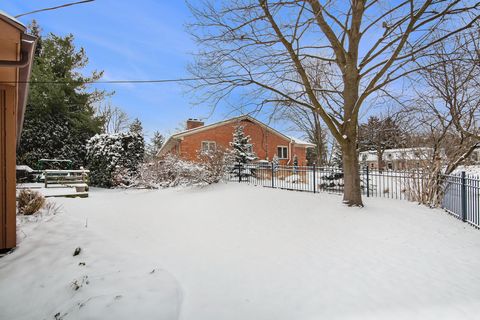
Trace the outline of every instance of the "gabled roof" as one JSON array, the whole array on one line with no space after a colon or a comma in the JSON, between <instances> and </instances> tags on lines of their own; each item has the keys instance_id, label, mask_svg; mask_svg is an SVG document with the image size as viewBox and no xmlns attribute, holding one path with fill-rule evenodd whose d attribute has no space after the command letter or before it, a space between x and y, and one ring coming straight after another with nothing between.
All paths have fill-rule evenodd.
<instances>
[{"instance_id":1,"label":"gabled roof","mask_svg":"<svg viewBox=\"0 0 480 320\"><path fill-rule=\"evenodd\" d=\"M250 121L260 126L273 133L293 142L298 145L301 145L307 147L313 147L314 145L310 143L294 138L285 135L277 130L258 120L248 115L243 115L235 117L229 119L218 122L208 125L206 125L191 129L182 131L172 135L166 142L158 152L157 155L159 156L169 150L172 143L179 141L182 137L200 132L224 125L229 123L233 123L241 121L246 120Z\"/></svg>"}]
</instances>

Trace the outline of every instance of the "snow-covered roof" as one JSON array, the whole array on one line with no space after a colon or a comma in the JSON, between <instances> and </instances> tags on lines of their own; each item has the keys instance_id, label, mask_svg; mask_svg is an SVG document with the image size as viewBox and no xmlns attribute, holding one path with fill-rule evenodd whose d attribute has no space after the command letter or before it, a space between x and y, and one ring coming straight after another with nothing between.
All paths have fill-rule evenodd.
<instances>
[{"instance_id":1,"label":"snow-covered roof","mask_svg":"<svg viewBox=\"0 0 480 320\"><path fill-rule=\"evenodd\" d=\"M426 159L430 157L434 149L427 147L414 147L411 148L388 149L384 151L383 156L383 161L396 160L422 160ZM377 156L377 152L373 150L361 152L360 151L359 158L360 161L378 161Z\"/></svg>"},{"instance_id":2,"label":"snow-covered roof","mask_svg":"<svg viewBox=\"0 0 480 320\"><path fill-rule=\"evenodd\" d=\"M314 144L310 143L298 138L289 136L290 139L296 144L309 146L314 147Z\"/></svg>"}]
</instances>

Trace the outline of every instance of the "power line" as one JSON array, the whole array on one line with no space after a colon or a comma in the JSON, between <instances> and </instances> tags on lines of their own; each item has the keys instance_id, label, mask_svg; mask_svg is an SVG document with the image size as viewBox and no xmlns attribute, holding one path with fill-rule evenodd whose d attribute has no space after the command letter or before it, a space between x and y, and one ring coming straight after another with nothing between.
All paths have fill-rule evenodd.
<instances>
[{"instance_id":1,"label":"power line","mask_svg":"<svg viewBox=\"0 0 480 320\"><path fill-rule=\"evenodd\" d=\"M261 75L279 73L275 71L266 71L262 72L254 72L249 74L227 75L220 77L221 76L203 77L177 78L165 79L150 79L128 80L107 80L85 81L74 81L76 80L68 81L63 80L59 81L36 81L32 80L28 81L0 81L0 84L67 84L80 84L78 85L86 84L84 85L91 84L144 84L167 83L176 83L185 82L200 81L219 80L223 80L235 78L238 78L238 80L247 81L246 77L250 77L256 75Z\"/></svg>"},{"instance_id":2,"label":"power line","mask_svg":"<svg viewBox=\"0 0 480 320\"><path fill-rule=\"evenodd\" d=\"M81 1L70 3L65 4L53 7L46 8L42 9L35 10L30 12L23 13L15 16L15 18L20 18L20 17L32 14L41 12L54 10L67 7L76 5L81 4L87 3L95 1L96 0L84 0L82 1Z\"/></svg>"},{"instance_id":3,"label":"power line","mask_svg":"<svg viewBox=\"0 0 480 320\"><path fill-rule=\"evenodd\" d=\"M26 84L24 83L33 84L86 84L146 84L153 83L151 84L160 83L165 83L186 82L204 80L218 80L223 79L219 77L211 78L188 78L166 79L160 79L138 80L107 80L85 81L74 81L76 80L69 81L0 81L0 84ZM237 76L240 77L241 75Z\"/></svg>"}]
</instances>

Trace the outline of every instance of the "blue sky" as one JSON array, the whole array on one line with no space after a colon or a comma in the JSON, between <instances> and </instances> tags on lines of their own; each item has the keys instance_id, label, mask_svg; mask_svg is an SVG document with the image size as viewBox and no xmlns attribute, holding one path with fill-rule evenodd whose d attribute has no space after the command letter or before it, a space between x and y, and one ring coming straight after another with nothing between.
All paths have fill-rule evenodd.
<instances>
[{"instance_id":1,"label":"blue sky","mask_svg":"<svg viewBox=\"0 0 480 320\"><path fill-rule=\"evenodd\" d=\"M90 61L87 71L104 70L104 80L124 80L167 79L189 77L186 67L192 59L192 53L196 51L196 45L185 30L185 24L193 20L184 0L97 0L93 2L51 11L37 13L20 18L26 25L33 19L37 20L45 34L49 32L62 35L72 33L75 37L77 46L85 48ZM116 91L111 100L112 104L120 107L128 113L131 119L138 118L142 121L147 136L151 136L155 129L166 135L173 133L187 118L200 118L210 123L241 114L230 104L220 105L213 113L210 105L192 106L193 98L179 83L164 83L162 84L142 84L98 85L99 88ZM64 4L70 0L47 0L37 1L3 0L1 9L13 16L34 10ZM254 116L282 131L291 126L287 122L271 123L268 116L269 108ZM373 111L365 105L360 115L364 118ZM301 132L287 132L288 134L302 138Z\"/></svg>"},{"instance_id":2,"label":"blue sky","mask_svg":"<svg viewBox=\"0 0 480 320\"><path fill-rule=\"evenodd\" d=\"M118 0L98 0L91 3L83 4L53 11L43 12L26 16L19 19L26 24L35 18L46 33L51 32L58 34L74 34L78 46L84 47L89 58L89 70L105 70L104 80L181 78L187 76L186 66L191 59L190 53L195 51L195 45L183 26L190 20L190 13L183 0L168 1L164 0L140 0L136 1ZM170 133L189 117L202 118L211 115L211 109L207 106L191 106L192 99L179 84L172 83L164 84L106 85L102 88L116 91L111 103L124 109L132 119L137 117L141 120L148 136L156 129L165 134ZM54 6L68 2L63 0L24 1L11 0L3 0L1 9L13 16L37 9ZM235 115L228 107L220 107L206 121L211 122Z\"/></svg>"}]
</instances>

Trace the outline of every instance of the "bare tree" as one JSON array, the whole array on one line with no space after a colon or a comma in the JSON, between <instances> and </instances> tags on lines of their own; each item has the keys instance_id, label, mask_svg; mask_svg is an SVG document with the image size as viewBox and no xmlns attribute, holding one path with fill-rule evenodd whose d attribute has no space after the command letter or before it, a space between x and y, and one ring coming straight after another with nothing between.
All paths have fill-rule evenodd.
<instances>
[{"instance_id":1,"label":"bare tree","mask_svg":"<svg viewBox=\"0 0 480 320\"><path fill-rule=\"evenodd\" d=\"M430 126L434 125L440 133L437 138L440 142L447 141L444 147L447 163L445 173L449 174L459 166L474 150L480 142L480 129L478 125L480 113L480 96L478 92L480 76L480 67L477 55L480 42L477 31L476 35L470 32L457 35L448 42L436 45L434 49L434 53L427 59L437 67L426 67L421 72L421 76L427 87L419 96L419 103L431 117L422 117L430 120Z\"/></svg>"},{"instance_id":2,"label":"bare tree","mask_svg":"<svg viewBox=\"0 0 480 320\"><path fill-rule=\"evenodd\" d=\"M425 168L429 175L427 193L424 202L434 205L438 202L440 189L438 178L440 174L450 174L460 165L466 162L475 149L480 145L480 129L478 125L480 113L480 97L478 93L480 74L480 67L478 56L480 40L478 31L471 31L456 35L446 42L436 44L433 48L432 53L425 61L427 65L419 73L420 77L416 81L418 89L416 103L411 109L417 124L417 139L416 144L430 147L431 151L429 165Z\"/></svg>"},{"instance_id":3,"label":"bare tree","mask_svg":"<svg viewBox=\"0 0 480 320\"><path fill-rule=\"evenodd\" d=\"M126 112L116 106L114 106L109 102L99 106L96 111L98 116L102 119L103 123L103 133L118 133L126 130L129 126L129 118Z\"/></svg>"},{"instance_id":4,"label":"bare tree","mask_svg":"<svg viewBox=\"0 0 480 320\"><path fill-rule=\"evenodd\" d=\"M292 125L291 129L301 133L309 142L314 144L315 148L312 160L318 165L325 165L327 158L327 151L326 130L322 125L320 117L315 111L301 107L291 107L289 108L283 108L282 112L279 113L277 117L280 119L287 119Z\"/></svg>"},{"instance_id":5,"label":"bare tree","mask_svg":"<svg viewBox=\"0 0 480 320\"><path fill-rule=\"evenodd\" d=\"M401 1L355 0L349 1L291 0L287 1L241 0L219 1L205 0L197 7L189 5L196 21L188 27L201 48L190 70L193 75L202 79L193 85L196 91L201 93L199 103L208 101L215 105L234 92L242 93L246 100L261 105L269 103L300 106L312 110L318 114L342 149L345 178L344 203L353 206L362 206L357 150L356 149L359 112L366 101L392 83L418 70L416 62L429 54L433 46L470 27L478 20L479 3L457 0L451 1L439 0L421 1L409 0ZM322 64L327 64L328 81L317 85L308 70ZM433 29L438 36L434 37Z\"/></svg>"}]
</instances>

